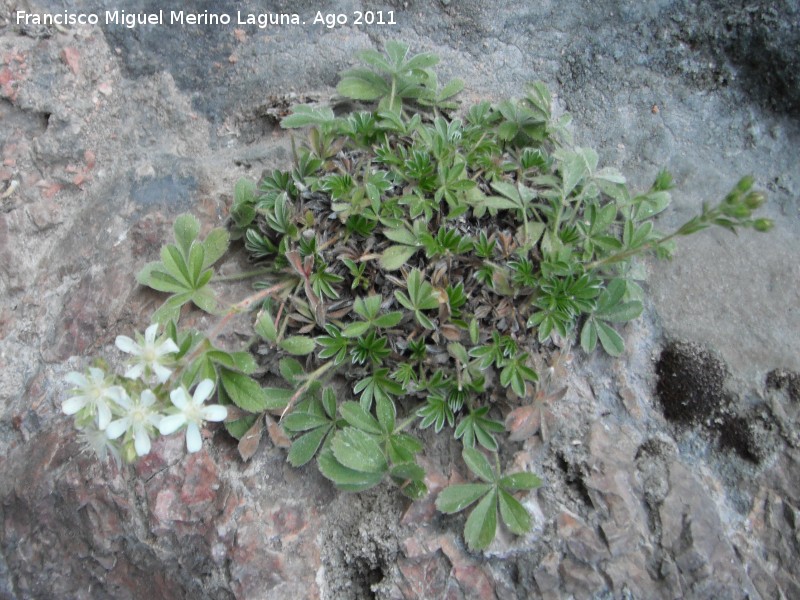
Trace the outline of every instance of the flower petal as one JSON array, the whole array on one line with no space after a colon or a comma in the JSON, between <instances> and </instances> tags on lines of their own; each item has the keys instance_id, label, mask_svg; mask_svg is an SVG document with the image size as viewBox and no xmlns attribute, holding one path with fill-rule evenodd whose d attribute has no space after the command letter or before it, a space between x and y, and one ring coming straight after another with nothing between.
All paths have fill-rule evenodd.
<instances>
[{"instance_id":1,"label":"flower petal","mask_svg":"<svg viewBox=\"0 0 800 600\"><path fill-rule=\"evenodd\" d=\"M89 370L92 381L99 384L103 384L105 379L105 374L103 370L95 367L90 367Z\"/></svg>"},{"instance_id":2,"label":"flower petal","mask_svg":"<svg viewBox=\"0 0 800 600\"><path fill-rule=\"evenodd\" d=\"M114 386L107 390L105 395L121 407L128 411L132 410L132 403L126 391L120 386Z\"/></svg>"},{"instance_id":3,"label":"flower petal","mask_svg":"<svg viewBox=\"0 0 800 600\"><path fill-rule=\"evenodd\" d=\"M205 379L200 382L195 390L194 394L192 399L194 404L199 406L209 397L214 387L214 382L210 379Z\"/></svg>"},{"instance_id":4,"label":"flower petal","mask_svg":"<svg viewBox=\"0 0 800 600\"><path fill-rule=\"evenodd\" d=\"M141 347L134 340L127 336L121 335L116 337L115 344L118 349L126 353L138 355L141 354Z\"/></svg>"},{"instance_id":5,"label":"flower petal","mask_svg":"<svg viewBox=\"0 0 800 600\"><path fill-rule=\"evenodd\" d=\"M152 406L156 400L156 396L151 390L147 389L141 392L140 399L140 405L147 407Z\"/></svg>"},{"instance_id":6,"label":"flower petal","mask_svg":"<svg viewBox=\"0 0 800 600\"><path fill-rule=\"evenodd\" d=\"M122 418L112 422L106 427L105 432L109 440L110 439L115 439L119 437L125 433L129 427L129 418Z\"/></svg>"},{"instance_id":7,"label":"flower petal","mask_svg":"<svg viewBox=\"0 0 800 600\"><path fill-rule=\"evenodd\" d=\"M225 420L227 417L228 412L226 407L221 405L212 405L205 407L202 411L203 418L208 421L212 421L217 422Z\"/></svg>"},{"instance_id":8,"label":"flower petal","mask_svg":"<svg viewBox=\"0 0 800 600\"><path fill-rule=\"evenodd\" d=\"M73 371L73 372L68 373L64 380L73 385L77 388L83 388L88 387L89 383L87 379L84 374L77 372Z\"/></svg>"},{"instance_id":9,"label":"flower petal","mask_svg":"<svg viewBox=\"0 0 800 600\"><path fill-rule=\"evenodd\" d=\"M139 378L142 374L144 370L144 366L141 362L130 367L126 372L124 376L129 379L135 379Z\"/></svg>"},{"instance_id":10,"label":"flower petal","mask_svg":"<svg viewBox=\"0 0 800 600\"><path fill-rule=\"evenodd\" d=\"M166 354L175 353L179 351L178 347L172 339L168 338L156 347L156 355L160 357Z\"/></svg>"},{"instance_id":11,"label":"flower petal","mask_svg":"<svg viewBox=\"0 0 800 600\"><path fill-rule=\"evenodd\" d=\"M147 433L143 427L140 427L136 429L134 436L134 446L138 456L143 456L149 453L151 448L151 442Z\"/></svg>"},{"instance_id":12,"label":"flower petal","mask_svg":"<svg viewBox=\"0 0 800 600\"><path fill-rule=\"evenodd\" d=\"M98 422L98 428L101 430L105 430L108 426L111 420L112 416L111 411L108 405L105 401L97 401L96 403Z\"/></svg>"},{"instance_id":13,"label":"flower petal","mask_svg":"<svg viewBox=\"0 0 800 600\"><path fill-rule=\"evenodd\" d=\"M158 383L163 383L168 380L171 374L172 374L172 370L169 369L158 363L153 363L152 367L156 375Z\"/></svg>"},{"instance_id":14,"label":"flower petal","mask_svg":"<svg viewBox=\"0 0 800 600\"><path fill-rule=\"evenodd\" d=\"M197 424L193 423L189 423L186 434L187 450L191 453L199 451L202 446L202 438Z\"/></svg>"},{"instance_id":15,"label":"flower petal","mask_svg":"<svg viewBox=\"0 0 800 600\"><path fill-rule=\"evenodd\" d=\"M72 415L76 413L82 409L86 405L88 400L86 396L75 396L65 400L62 404L62 411L68 415Z\"/></svg>"},{"instance_id":16,"label":"flower petal","mask_svg":"<svg viewBox=\"0 0 800 600\"><path fill-rule=\"evenodd\" d=\"M186 423L186 417L181 413L178 414L170 415L163 417L160 421L158 426L159 432L163 435L168 435L177 431L180 427Z\"/></svg>"},{"instance_id":17,"label":"flower petal","mask_svg":"<svg viewBox=\"0 0 800 600\"><path fill-rule=\"evenodd\" d=\"M158 327L158 323L151 324L146 330L144 335L146 344L152 345L155 341L157 333Z\"/></svg>"},{"instance_id":18,"label":"flower petal","mask_svg":"<svg viewBox=\"0 0 800 600\"><path fill-rule=\"evenodd\" d=\"M170 398L172 402L175 406L181 410L185 410L189 403L188 395L184 387L180 387L170 392Z\"/></svg>"}]
</instances>

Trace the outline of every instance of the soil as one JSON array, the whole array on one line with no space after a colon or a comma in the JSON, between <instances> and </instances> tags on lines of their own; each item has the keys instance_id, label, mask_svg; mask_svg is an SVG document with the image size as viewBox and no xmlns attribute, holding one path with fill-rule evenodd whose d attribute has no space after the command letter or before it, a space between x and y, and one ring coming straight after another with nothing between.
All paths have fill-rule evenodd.
<instances>
[{"instance_id":1,"label":"soil","mask_svg":"<svg viewBox=\"0 0 800 600\"><path fill-rule=\"evenodd\" d=\"M800 141L800 23L796 2L655 0L643 2L386 1L236 3L241 12L297 12L311 20L316 11L395 10L397 25L372 28L308 26L176 26L127 28L102 23L104 11L123 8L106 0L0 0L0 196L17 181L0 208L0 598L434 598L748 598L800 597L797 509L800 505L800 322L800 163L796 150ZM68 371L84 369L96 355L115 362L114 337L145 327L162 298L137 287L132 276L168 238L174 216L188 210L199 216L205 231L225 222L235 180L290 165L292 141L277 123L297 103L336 101L334 85L358 49L378 48L389 38L441 56L440 80L465 79L464 103L523 95L526 81L543 80L555 94L558 110L572 113L574 139L599 151L602 164L619 168L637 190L647 187L662 166L675 174L674 205L658 222L666 231L725 194L741 175L752 172L770 198L764 212L778 223L770 235L709 233L681 241L675 261L641 265L648 300L644 316L621 329L628 351L621 361L568 348L552 372L565 397L544 406L541 431L522 442L505 442L500 454L506 466L538 473L545 485L522 500L535 518L532 533L519 539L503 531L486 553L470 554L460 540L465 516L443 516L432 509L436 490L467 475L458 444L438 435L428 455L430 498L410 506L388 487L355 496L338 493L312 468L293 470L266 440L250 463L243 464L221 430L211 429L205 452L187 458L179 440L156 444L152 458L133 469L118 469L82 452L68 419L59 414ZM66 27L19 25L17 11L97 13L102 24ZM123 5L128 13L171 9L169 2L134 0ZM245 323L227 334L232 344L246 336ZM221 10L207 1L193 3L192 11ZM237 299L245 288L233 286L224 292ZM231 257L222 270L234 271L239 261Z\"/></svg>"}]
</instances>

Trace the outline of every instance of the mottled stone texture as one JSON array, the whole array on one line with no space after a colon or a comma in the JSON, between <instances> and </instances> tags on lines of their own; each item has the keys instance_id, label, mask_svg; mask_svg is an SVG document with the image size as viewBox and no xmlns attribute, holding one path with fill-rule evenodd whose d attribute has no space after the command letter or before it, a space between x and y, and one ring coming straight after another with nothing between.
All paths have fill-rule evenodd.
<instances>
[{"instance_id":1,"label":"mottled stone texture","mask_svg":"<svg viewBox=\"0 0 800 600\"><path fill-rule=\"evenodd\" d=\"M0 599L226 599L599 598L676 599L800 598L800 451L798 265L800 230L796 199L800 190L796 8L791 3L665 2L392 2L399 24L393 28L178 29L159 32L82 26L67 30L16 26L11 15L23 3L0 0L0 194L17 185L0 203ZM542 409L540 430L524 442L503 444L502 459L510 468L534 471L545 481L541 490L519 497L534 517L534 530L520 539L502 530L486 553L468 553L461 536L465 515L443 517L433 507L437 491L468 476L458 444L427 434L430 497L410 506L389 486L359 495L338 494L311 466L295 471L267 440L247 464L219 426L208 428L202 452L188 457L179 436L155 442L152 453L134 467L100 463L81 443L61 409L68 371L84 369L96 355L117 364L114 337L143 329L163 297L136 287L134 273L157 255L176 215L189 210L209 229L224 224L235 180L291 164L291 142L274 117L301 100L330 98L338 71L353 64L354 53L389 38L403 38L416 50L440 53L442 80L457 76L466 79L465 102L522 95L524 82L542 78L574 117L576 140L598 148L602 164L620 168L641 189L666 165L677 175L675 212L663 215L665 229L723 195L739 176L752 171L771 197L767 212L780 221L772 236L707 236L683 246L673 264L646 264L652 301L642 318L622 328L628 351L621 361L569 351L552 384L568 392ZM278 2L273 10L339 10L342 3ZM68 7L102 13L108 1L67 2ZM161 1L138 0L125 4L129 11L149 11ZM241 321L224 338L233 345L248 337ZM40 0L30 8L63 12L61 0ZM242 11L264 11L264 3L244 0ZM227 286L222 294L240 299L246 288ZM187 322L206 327L210 320L188 313ZM223 260L226 273L238 267L236 257ZM376 8L373 2L350 2L349 8Z\"/></svg>"}]
</instances>

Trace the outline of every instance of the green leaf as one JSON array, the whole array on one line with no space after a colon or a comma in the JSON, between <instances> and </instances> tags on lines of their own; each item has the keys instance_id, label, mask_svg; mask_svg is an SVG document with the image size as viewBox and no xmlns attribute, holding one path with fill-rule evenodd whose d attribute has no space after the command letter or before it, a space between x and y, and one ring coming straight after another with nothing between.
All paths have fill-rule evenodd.
<instances>
[{"instance_id":1,"label":"green leaf","mask_svg":"<svg viewBox=\"0 0 800 600\"><path fill-rule=\"evenodd\" d=\"M281 410L285 408L294 395L294 390L274 387L264 387L262 389L265 400L265 410Z\"/></svg>"},{"instance_id":2,"label":"green leaf","mask_svg":"<svg viewBox=\"0 0 800 600\"><path fill-rule=\"evenodd\" d=\"M175 245L167 245L162 247L161 252L161 260L167 272L179 281L184 284L186 289L194 289L193 283L190 276L188 267L180 250Z\"/></svg>"},{"instance_id":3,"label":"green leaf","mask_svg":"<svg viewBox=\"0 0 800 600\"><path fill-rule=\"evenodd\" d=\"M312 353L316 347L313 338L305 336L291 336L279 342L279 347L281 348L290 354L298 356L304 356Z\"/></svg>"},{"instance_id":4,"label":"green leaf","mask_svg":"<svg viewBox=\"0 0 800 600\"><path fill-rule=\"evenodd\" d=\"M180 314L180 310L183 305L191 300L193 292L186 292L184 293L172 296L165 301L153 314L151 318L153 322L164 323L173 320L178 321Z\"/></svg>"},{"instance_id":5,"label":"green leaf","mask_svg":"<svg viewBox=\"0 0 800 600\"><path fill-rule=\"evenodd\" d=\"M503 490L499 490L499 501L500 513L503 521L510 531L517 535L523 535L531 530L531 519L529 514L519 501L518 501L510 494Z\"/></svg>"},{"instance_id":6,"label":"green leaf","mask_svg":"<svg viewBox=\"0 0 800 600\"><path fill-rule=\"evenodd\" d=\"M376 411L379 423L383 432L392 433L394 432L396 416L396 408L394 402L390 399L381 396L376 398Z\"/></svg>"},{"instance_id":7,"label":"green leaf","mask_svg":"<svg viewBox=\"0 0 800 600\"><path fill-rule=\"evenodd\" d=\"M283 419L282 423L284 428L288 431L295 433L303 432L307 431L331 424L331 420L325 416L308 412L292 412Z\"/></svg>"},{"instance_id":8,"label":"green leaf","mask_svg":"<svg viewBox=\"0 0 800 600\"><path fill-rule=\"evenodd\" d=\"M459 512L470 505L493 489L492 484L482 483L470 483L462 484L450 485L439 493L436 500L436 508L441 512L448 514Z\"/></svg>"},{"instance_id":9,"label":"green leaf","mask_svg":"<svg viewBox=\"0 0 800 600\"><path fill-rule=\"evenodd\" d=\"M273 319L267 310L261 312L255 325L254 330L262 339L275 343L277 340L277 330Z\"/></svg>"},{"instance_id":10,"label":"green leaf","mask_svg":"<svg viewBox=\"0 0 800 600\"><path fill-rule=\"evenodd\" d=\"M356 68L344 72L337 88L338 93L345 97L357 100L371 101L380 98L389 94L390 90L388 85L384 79L369 70Z\"/></svg>"},{"instance_id":11,"label":"green leaf","mask_svg":"<svg viewBox=\"0 0 800 600\"><path fill-rule=\"evenodd\" d=\"M371 49L367 49L359 52L358 57L360 60L374 67L380 71L388 73L392 71L393 67L385 58L383 54Z\"/></svg>"},{"instance_id":12,"label":"green leaf","mask_svg":"<svg viewBox=\"0 0 800 600\"><path fill-rule=\"evenodd\" d=\"M598 321L596 324L598 337L605 351L610 355L616 357L620 356L624 351L624 341L617 331L602 321Z\"/></svg>"},{"instance_id":13,"label":"green leaf","mask_svg":"<svg viewBox=\"0 0 800 600\"><path fill-rule=\"evenodd\" d=\"M587 148L579 148L572 152L566 152L561 165L562 175L562 192L565 199L580 184L582 180L596 168L598 160L598 155L594 150Z\"/></svg>"},{"instance_id":14,"label":"green leaf","mask_svg":"<svg viewBox=\"0 0 800 600\"><path fill-rule=\"evenodd\" d=\"M411 257L417 252L419 248L411 246L401 245L394 245L387 248L381 255L379 261L381 266L388 271L396 270L407 264Z\"/></svg>"},{"instance_id":15,"label":"green leaf","mask_svg":"<svg viewBox=\"0 0 800 600\"><path fill-rule=\"evenodd\" d=\"M472 472L485 482L490 483L495 481L495 474L486 456L481 452L473 448L465 447L462 455L465 462Z\"/></svg>"},{"instance_id":16,"label":"green leaf","mask_svg":"<svg viewBox=\"0 0 800 600\"><path fill-rule=\"evenodd\" d=\"M425 473L424 468L413 462L407 462L395 465L394 465L390 472L390 476L405 480L416 480L421 481L424 479Z\"/></svg>"},{"instance_id":17,"label":"green leaf","mask_svg":"<svg viewBox=\"0 0 800 600\"><path fill-rule=\"evenodd\" d=\"M404 226L402 227L392 228L383 230L383 235L388 239L404 246L413 246L417 245L417 238L414 233Z\"/></svg>"},{"instance_id":18,"label":"green leaf","mask_svg":"<svg viewBox=\"0 0 800 600\"><path fill-rule=\"evenodd\" d=\"M217 306L216 299L212 290L204 287L191 293L191 300L198 308L212 315L216 310Z\"/></svg>"},{"instance_id":19,"label":"green leaf","mask_svg":"<svg viewBox=\"0 0 800 600\"><path fill-rule=\"evenodd\" d=\"M330 430L330 426L326 427L320 426L304 434L295 440L293 442L288 453L288 460L293 467L299 467L308 463L316 453Z\"/></svg>"},{"instance_id":20,"label":"green leaf","mask_svg":"<svg viewBox=\"0 0 800 600\"><path fill-rule=\"evenodd\" d=\"M640 221L648 219L658 214L667 208L671 201L671 197L668 191L655 191L649 193L643 197L636 198L641 201L635 214L635 220Z\"/></svg>"},{"instance_id":21,"label":"green leaf","mask_svg":"<svg viewBox=\"0 0 800 600\"><path fill-rule=\"evenodd\" d=\"M220 228L215 228L208 234L203 242L202 241L205 254L202 268L206 269L214 264L224 255L228 248L230 239L230 235L227 230Z\"/></svg>"},{"instance_id":22,"label":"green leaf","mask_svg":"<svg viewBox=\"0 0 800 600\"><path fill-rule=\"evenodd\" d=\"M499 486L507 491L530 490L541 486L542 483L539 477L531 473L523 472L519 472L504 476L499 481Z\"/></svg>"},{"instance_id":23,"label":"green leaf","mask_svg":"<svg viewBox=\"0 0 800 600\"><path fill-rule=\"evenodd\" d=\"M472 511L467 520L464 531L464 536L468 545L471 550L484 550L490 545L495 535L497 523L497 491L493 488L478 504Z\"/></svg>"},{"instance_id":24,"label":"green leaf","mask_svg":"<svg viewBox=\"0 0 800 600\"><path fill-rule=\"evenodd\" d=\"M384 454L375 438L362 430L351 427L347 427L336 433L331 443L331 448L336 459L340 464L352 470L370 473L386 473L388 466Z\"/></svg>"},{"instance_id":25,"label":"green leaf","mask_svg":"<svg viewBox=\"0 0 800 600\"><path fill-rule=\"evenodd\" d=\"M283 378L289 383L294 386L299 384L301 379L305 374L303 367L296 359L287 357L279 360L279 370Z\"/></svg>"},{"instance_id":26,"label":"green leaf","mask_svg":"<svg viewBox=\"0 0 800 600\"><path fill-rule=\"evenodd\" d=\"M258 368L252 356L247 352L240 352L230 353L217 349L213 349L206 352L205 355L211 361L232 370L237 370L249 374L253 372Z\"/></svg>"},{"instance_id":27,"label":"green leaf","mask_svg":"<svg viewBox=\"0 0 800 600\"><path fill-rule=\"evenodd\" d=\"M258 415L249 415L237 420L225 423L225 427L229 434L236 439L239 440L248 432L259 417Z\"/></svg>"},{"instance_id":28,"label":"green leaf","mask_svg":"<svg viewBox=\"0 0 800 600\"><path fill-rule=\"evenodd\" d=\"M386 313L376 318L373 323L376 327L383 328L390 328L395 326L400 323L403 317L403 313L399 311L395 311Z\"/></svg>"},{"instance_id":29,"label":"green leaf","mask_svg":"<svg viewBox=\"0 0 800 600\"><path fill-rule=\"evenodd\" d=\"M268 399L264 391L256 381L244 374L224 368L220 368L219 373L220 379L226 393L230 399L235 405L244 410L255 413L261 412L267 409L269 404Z\"/></svg>"},{"instance_id":30,"label":"green leaf","mask_svg":"<svg viewBox=\"0 0 800 600\"><path fill-rule=\"evenodd\" d=\"M343 336L349 338L353 338L358 337L366 333L370 328L370 323L363 321L356 321L346 326L341 332Z\"/></svg>"},{"instance_id":31,"label":"green leaf","mask_svg":"<svg viewBox=\"0 0 800 600\"><path fill-rule=\"evenodd\" d=\"M362 407L359 403L351 401L346 401L340 407L340 411L344 419L351 425L363 431L374 434L382 434L382 429L377 420Z\"/></svg>"},{"instance_id":32,"label":"green leaf","mask_svg":"<svg viewBox=\"0 0 800 600\"><path fill-rule=\"evenodd\" d=\"M192 242L198 237L200 229L200 223L198 219L192 215L188 214L183 214L178 216L173 226L176 243L180 249L183 256L188 256Z\"/></svg>"},{"instance_id":33,"label":"green leaf","mask_svg":"<svg viewBox=\"0 0 800 600\"><path fill-rule=\"evenodd\" d=\"M595 320L592 318L588 318L584 325L581 332L581 346L586 353L592 353L595 349L597 344L598 338L597 326Z\"/></svg>"},{"instance_id":34,"label":"green leaf","mask_svg":"<svg viewBox=\"0 0 800 600\"><path fill-rule=\"evenodd\" d=\"M460 79L453 79L443 86L441 89L437 91L437 96L439 100L446 100L460 93L464 88L464 82Z\"/></svg>"},{"instance_id":35,"label":"green leaf","mask_svg":"<svg viewBox=\"0 0 800 600\"><path fill-rule=\"evenodd\" d=\"M234 189L234 206L253 203L255 199L256 185L252 180L245 178L240 178L236 183Z\"/></svg>"},{"instance_id":36,"label":"green leaf","mask_svg":"<svg viewBox=\"0 0 800 600\"><path fill-rule=\"evenodd\" d=\"M172 293L182 293L188 290L186 283L182 279L178 279L164 270L164 265L160 262L152 262L145 265L136 276L137 282L158 291Z\"/></svg>"},{"instance_id":37,"label":"green leaf","mask_svg":"<svg viewBox=\"0 0 800 600\"><path fill-rule=\"evenodd\" d=\"M194 289L198 289L202 285L198 285L202 271L205 257L205 252L202 244L198 242L193 242L191 245L189 255L189 280L192 284Z\"/></svg>"},{"instance_id":38,"label":"green leaf","mask_svg":"<svg viewBox=\"0 0 800 600\"><path fill-rule=\"evenodd\" d=\"M314 125L323 125L335 121L335 116L331 108L327 107L321 108L313 108L307 105L298 105L294 107L292 114L282 119L281 124L282 128L299 128Z\"/></svg>"},{"instance_id":39,"label":"green leaf","mask_svg":"<svg viewBox=\"0 0 800 600\"><path fill-rule=\"evenodd\" d=\"M429 68L438 64L439 60L438 56L432 53L421 53L416 55L415 55L405 63L404 68L407 71L425 69Z\"/></svg>"},{"instance_id":40,"label":"green leaf","mask_svg":"<svg viewBox=\"0 0 800 600\"><path fill-rule=\"evenodd\" d=\"M321 473L327 478L334 482L339 489L350 492L359 492L373 487L382 481L384 472L372 473L354 470L347 467L338 462L331 451L323 449L318 459L318 466Z\"/></svg>"},{"instance_id":41,"label":"green leaf","mask_svg":"<svg viewBox=\"0 0 800 600\"><path fill-rule=\"evenodd\" d=\"M632 320L640 316L643 310L643 305L639 300L621 303L606 309L595 313L598 319L615 322L624 322Z\"/></svg>"}]
</instances>

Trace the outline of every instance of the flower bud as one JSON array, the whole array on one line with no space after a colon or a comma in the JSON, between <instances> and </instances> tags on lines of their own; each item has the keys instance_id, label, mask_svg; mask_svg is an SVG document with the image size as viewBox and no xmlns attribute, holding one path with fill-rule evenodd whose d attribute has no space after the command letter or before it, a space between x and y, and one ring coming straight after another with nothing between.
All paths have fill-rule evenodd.
<instances>
[{"instance_id":1,"label":"flower bud","mask_svg":"<svg viewBox=\"0 0 800 600\"><path fill-rule=\"evenodd\" d=\"M766 232L772 229L774 223L771 219L765 218L759 218L754 221L753 226L756 231L762 232Z\"/></svg>"},{"instance_id":2,"label":"flower bud","mask_svg":"<svg viewBox=\"0 0 800 600\"><path fill-rule=\"evenodd\" d=\"M743 204L738 204L740 205L735 206L731 212L732 216L737 218L744 219L750 217L752 210Z\"/></svg>"},{"instance_id":3,"label":"flower bud","mask_svg":"<svg viewBox=\"0 0 800 600\"><path fill-rule=\"evenodd\" d=\"M742 193L748 192L754 183L754 178L751 176L746 176L742 178L737 184L735 188L737 192Z\"/></svg>"},{"instance_id":4,"label":"flower bud","mask_svg":"<svg viewBox=\"0 0 800 600\"><path fill-rule=\"evenodd\" d=\"M745 203L750 209L754 210L758 208L764 204L766 197L762 192L749 192L745 198Z\"/></svg>"},{"instance_id":5,"label":"flower bud","mask_svg":"<svg viewBox=\"0 0 800 600\"><path fill-rule=\"evenodd\" d=\"M137 456L133 441L134 440L130 440L126 443L125 443L122 449L123 458L126 463L131 464L135 463L138 457Z\"/></svg>"}]
</instances>

